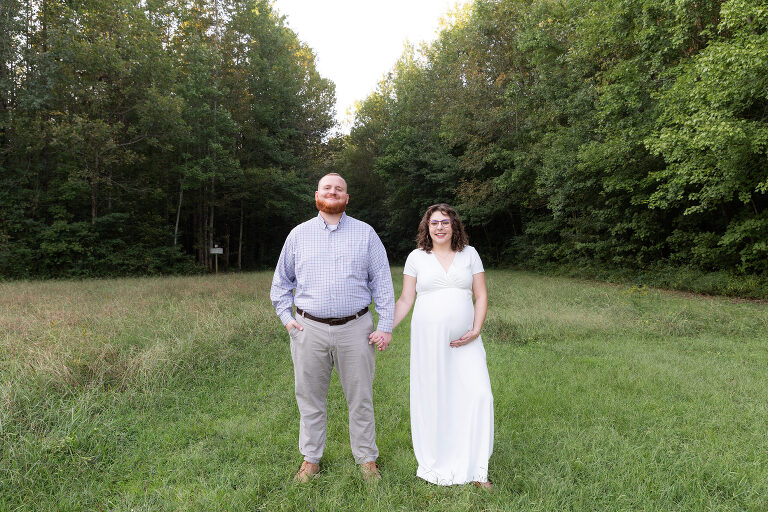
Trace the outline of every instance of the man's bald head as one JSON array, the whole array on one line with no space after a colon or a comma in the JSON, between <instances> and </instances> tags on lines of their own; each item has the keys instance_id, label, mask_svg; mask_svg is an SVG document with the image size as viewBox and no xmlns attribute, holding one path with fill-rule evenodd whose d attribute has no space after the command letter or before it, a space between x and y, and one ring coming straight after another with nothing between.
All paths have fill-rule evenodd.
<instances>
[{"instance_id":1,"label":"man's bald head","mask_svg":"<svg viewBox=\"0 0 768 512\"><path fill-rule=\"evenodd\" d=\"M321 190L324 180L338 181L339 179L343 184L345 194L347 190L347 183L341 175L337 173L329 173L320 178L318 185L318 190Z\"/></svg>"}]
</instances>

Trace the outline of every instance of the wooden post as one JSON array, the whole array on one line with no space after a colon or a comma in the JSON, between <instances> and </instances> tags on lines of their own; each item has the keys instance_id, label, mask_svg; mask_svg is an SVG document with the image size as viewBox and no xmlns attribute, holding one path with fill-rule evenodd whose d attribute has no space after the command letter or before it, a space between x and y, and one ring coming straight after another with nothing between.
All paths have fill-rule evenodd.
<instances>
[{"instance_id":1,"label":"wooden post","mask_svg":"<svg viewBox=\"0 0 768 512\"><path fill-rule=\"evenodd\" d=\"M210 250L210 254L213 254L215 258L215 272L217 275L218 271L218 256L219 254L223 254L223 248L219 247L216 243Z\"/></svg>"}]
</instances>

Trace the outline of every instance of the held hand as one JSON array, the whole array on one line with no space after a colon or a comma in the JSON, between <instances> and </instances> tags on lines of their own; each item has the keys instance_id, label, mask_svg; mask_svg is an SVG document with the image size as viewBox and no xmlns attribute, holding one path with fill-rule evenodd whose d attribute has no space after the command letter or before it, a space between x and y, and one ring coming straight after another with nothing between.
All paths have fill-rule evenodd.
<instances>
[{"instance_id":1,"label":"held hand","mask_svg":"<svg viewBox=\"0 0 768 512\"><path fill-rule=\"evenodd\" d=\"M290 330L295 327L296 328L300 331L303 331L303 326L302 326L295 320L290 320L285 326L286 330L290 333Z\"/></svg>"},{"instance_id":2,"label":"held hand","mask_svg":"<svg viewBox=\"0 0 768 512\"><path fill-rule=\"evenodd\" d=\"M387 332L382 332L377 330L369 335L369 344L375 344L379 351L385 351L392 339L392 334Z\"/></svg>"},{"instance_id":3,"label":"held hand","mask_svg":"<svg viewBox=\"0 0 768 512\"><path fill-rule=\"evenodd\" d=\"M454 348L462 346L467 344L473 341L479 337L480 333L479 331L470 330L458 339L450 342L450 346Z\"/></svg>"}]
</instances>

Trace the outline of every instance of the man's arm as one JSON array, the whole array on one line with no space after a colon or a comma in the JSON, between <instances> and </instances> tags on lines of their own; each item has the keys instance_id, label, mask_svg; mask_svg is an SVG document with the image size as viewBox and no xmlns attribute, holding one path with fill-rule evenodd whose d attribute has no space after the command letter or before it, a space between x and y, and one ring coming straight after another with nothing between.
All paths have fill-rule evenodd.
<instances>
[{"instance_id":1,"label":"man's arm","mask_svg":"<svg viewBox=\"0 0 768 512\"><path fill-rule=\"evenodd\" d=\"M379 350L385 350L391 340L394 318L394 290L387 256L383 245L377 234L372 231L372 235L369 241L369 262L368 267L369 285L379 317L376 331L369 336L370 343L376 343Z\"/></svg>"},{"instance_id":2,"label":"man's arm","mask_svg":"<svg viewBox=\"0 0 768 512\"><path fill-rule=\"evenodd\" d=\"M270 298L278 316L285 326L292 321L293 291L297 285L295 271L295 264L294 241L293 232L287 238L280 254L273 278L270 294Z\"/></svg>"}]
</instances>

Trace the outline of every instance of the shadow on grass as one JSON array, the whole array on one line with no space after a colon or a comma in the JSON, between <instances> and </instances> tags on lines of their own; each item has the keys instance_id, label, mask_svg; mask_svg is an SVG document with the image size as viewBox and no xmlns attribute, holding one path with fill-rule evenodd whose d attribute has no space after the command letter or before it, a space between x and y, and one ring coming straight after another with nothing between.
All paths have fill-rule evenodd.
<instances>
[{"instance_id":1,"label":"shadow on grass","mask_svg":"<svg viewBox=\"0 0 768 512\"><path fill-rule=\"evenodd\" d=\"M520 325L503 319L491 318L484 322L482 336L484 341L493 343L517 345L522 346L540 342L545 339L541 333L527 329Z\"/></svg>"}]
</instances>

